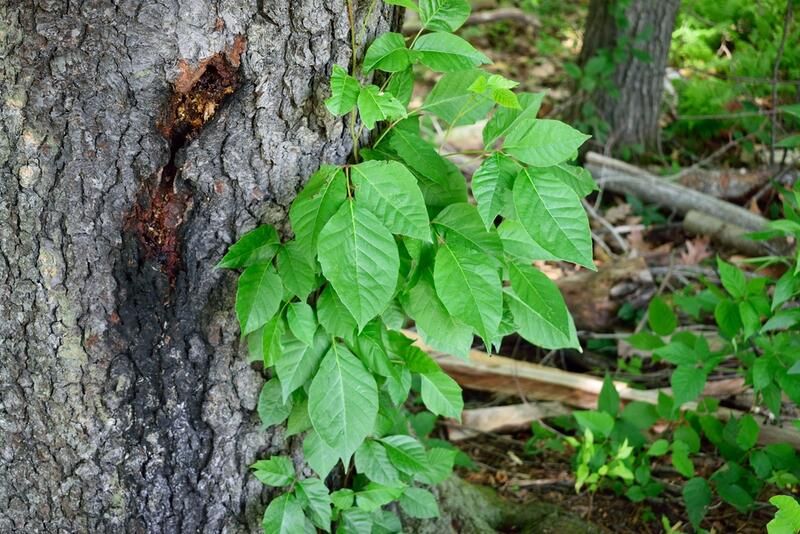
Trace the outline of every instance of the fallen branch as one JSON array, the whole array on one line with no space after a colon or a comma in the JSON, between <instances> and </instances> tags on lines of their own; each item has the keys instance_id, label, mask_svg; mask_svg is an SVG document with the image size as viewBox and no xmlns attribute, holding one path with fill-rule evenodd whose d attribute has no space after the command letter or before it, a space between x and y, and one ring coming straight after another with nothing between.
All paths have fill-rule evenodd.
<instances>
[{"instance_id":1,"label":"fallen branch","mask_svg":"<svg viewBox=\"0 0 800 534\"><path fill-rule=\"evenodd\" d=\"M767 223L766 219L743 208L689 188L659 178L643 170L618 160L589 151L586 156L585 168L590 171L601 188L624 194L631 194L646 201L670 207L684 214L691 210L712 213L720 219L728 223L740 226L750 231L762 230Z\"/></svg>"},{"instance_id":2,"label":"fallen branch","mask_svg":"<svg viewBox=\"0 0 800 534\"><path fill-rule=\"evenodd\" d=\"M760 256L770 254L769 250L762 242L754 241L746 237L748 231L740 226L726 222L710 214L690 209L686 214L683 223L683 228L690 234L708 235L717 243L736 250L749 256Z\"/></svg>"},{"instance_id":3,"label":"fallen branch","mask_svg":"<svg viewBox=\"0 0 800 534\"><path fill-rule=\"evenodd\" d=\"M532 421L563 415L567 415L572 411L559 402L537 402L535 403L517 404L466 410L462 411L462 420L460 425L448 425L448 436L451 441L459 441L473 437L481 432L508 432L528 428Z\"/></svg>"},{"instance_id":4,"label":"fallen branch","mask_svg":"<svg viewBox=\"0 0 800 534\"><path fill-rule=\"evenodd\" d=\"M598 397L603 385L603 380L593 376L578 374L500 356L492 356L477 350L471 350L467 360L436 351L423 343L416 332L404 330L404 334L415 341L417 346L431 355L448 374L462 386L471 389L517 395L523 394L539 400L558 401L570 406L586 409L596 409ZM779 426L760 423L759 444L787 443L800 450L800 432L789 426ZM622 402L638 401L657 405L659 392L671 394L669 388L659 389L637 390L622 382L614 382ZM743 416L744 412L720 407L715 415L723 419ZM709 386L717 396L723 387L712 382ZM693 402L682 405L683 410L695 410L697 405ZM731 391L739 387L738 382L730 382Z\"/></svg>"}]
</instances>

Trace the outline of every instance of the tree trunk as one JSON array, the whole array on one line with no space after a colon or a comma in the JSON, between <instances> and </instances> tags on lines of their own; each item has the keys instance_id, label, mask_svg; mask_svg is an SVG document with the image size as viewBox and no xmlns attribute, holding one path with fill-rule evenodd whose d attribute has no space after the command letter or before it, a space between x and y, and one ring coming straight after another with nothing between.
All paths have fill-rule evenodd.
<instances>
[{"instance_id":1,"label":"tree trunk","mask_svg":"<svg viewBox=\"0 0 800 534\"><path fill-rule=\"evenodd\" d=\"M257 458L280 452L298 455L299 447L279 431L262 432L254 411L263 377L247 363L233 312L236 275L213 268L230 244L261 221L285 226L288 206L305 178L322 162L343 162L351 148L343 122L328 115L323 105L332 63L346 65L351 55L346 1L284 0L16 0L0 3L0 439L0 532L250 532L257 529L268 495L246 469ZM366 16L364 42L398 24L391 8L365 0L354 0L358 29Z\"/></svg>"},{"instance_id":2,"label":"tree trunk","mask_svg":"<svg viewBox=\"0 0 800 534\"><path fill-rule=\"evenodd\" d=\"M620 0L591 0L579 63L584 66L602 50L616 58L610 80L613 89L600 88L592 93L590 98L601 118L610 125L610 146L639 144L649 148L659 148L659 120L665 73L673 28L680 0L627 0L628 6L625 10L626 23L620 24L615 15L615 6ZM639 59L631 51L632 47L645 52L650 59Z\"/></svg>"}]
</instances>

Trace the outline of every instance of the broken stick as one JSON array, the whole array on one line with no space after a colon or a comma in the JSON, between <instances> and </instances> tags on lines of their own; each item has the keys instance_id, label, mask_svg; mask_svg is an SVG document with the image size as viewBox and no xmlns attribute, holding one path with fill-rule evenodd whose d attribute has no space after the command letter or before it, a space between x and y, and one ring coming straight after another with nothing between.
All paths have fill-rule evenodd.
<instances>
[{"instance_id":1,"label":"broken stick","mask_svg":"<svg viewBox=\"0 0 800 534\"><path fill-rule=\"evenodd\" d=\"M586 409L595 409L604 382L600 378L561 370L500 356L494 356L472 349L467 360L434 350L423 342L417 333L409 330L402 330L406 336L415 340L415 344L433 357L446 372L463 387L478 390L530 396L539 400L558 401L571 406ZM767 425L759 422L760 429L759 440L760 444L787 443L800 450L800 432L790 426ZM620 398L623 402L638 401L657 405L659 391L671 394L669 389L637 390L622 382L614 382ZM741 411L724 408L719 408L715 414L723 419L745 415ZM683 410L694 410L698 406L693 402L682 405Z\"/></svg>"},{"instance_id":2,"label":"broken stick","mask_svg":"<svg viewBox=\"0 0 800 534\"><path fill-rule=\"evenodd\" d=\"M607 157L594 152L586 153L585 169L589 170L601 188L624 194L631 194L646 201L670 207L684 214L691 210L712 213L718 218L728 223L742 227L749 231L758 231L763 229L767 223L766 219L741 207L700 192L657 177L648 172L613 158Z\"/></svg>"}]
</instances>

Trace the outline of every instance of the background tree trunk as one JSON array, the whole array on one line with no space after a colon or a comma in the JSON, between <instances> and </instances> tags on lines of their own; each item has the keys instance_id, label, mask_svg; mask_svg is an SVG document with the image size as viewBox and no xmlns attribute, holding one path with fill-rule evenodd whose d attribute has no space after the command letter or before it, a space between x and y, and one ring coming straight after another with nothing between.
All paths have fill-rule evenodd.
<instances>
[{"instance_id":1,"label":"background tree trunk","mask_svg":"<svg viewBox=\"0 0 800 534\"><path fill-rule=\"evenodd\" d=\"M254 410L263 378L247 362L233 311L236 275L212 268L232 242L261 221L285 225L287 209L301 183L322 162L343 162L351 148L343 123L327 114L323 104L332 64L350 61L349 27L344 0L163 0L19 0L0 3L0 258L0 532L233 532L257 530L267 495L246 469L259 456L300 449L280 432L260 432ZM357 0L357 26L368 16L364 41L398 24L389 8Z\"/></svg>"},{"instance_id":2,"label":"background tree trunk","mask_svg":"<svg viewBox=\"0 0 800 534\"><path fill-rule=\"evenodd\" d=\"M615 63L611 81L619 94L601 88L593 92L590 98L600 115L611 127L610 144L614 146L622 144L640 144L649 148L658 148L659 136L659 120L665 73L673 28L680 0L629 0L625 15L627 25L618 25L614 13L614 6L620 0L591 0L579 62L582 67L601 50L611 51L618 49L624 59L621 63ZM632 46L649 54L649 61L644 61L629 53ZM650 36L636 43L636 36Z\"/></svg>"}]
</instances>

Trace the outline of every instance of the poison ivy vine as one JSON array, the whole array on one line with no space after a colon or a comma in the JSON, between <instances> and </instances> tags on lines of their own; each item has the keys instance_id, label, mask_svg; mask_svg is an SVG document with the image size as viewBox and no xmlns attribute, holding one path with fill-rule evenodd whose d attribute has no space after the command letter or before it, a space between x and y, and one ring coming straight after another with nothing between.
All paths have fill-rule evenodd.
<instances>
[{"instance_id":1,"label":"poison ivy vine","mask_svg":"<svg viewBox=\"0 0 800 534\"><path fill-rule=\"evenodd\" d=\"M564 260L593 269L589 224L580 199L596 187L586 170L566 164L588 137L561 122L536 118L543 95L513 92L518 83L479 69L490 60L454 33L471 12L467 0L385 0L418 12L423 29L410 40L397 33L384 33L369 46L360 68L333 67L328 111L337 116L347 116L354 146L352 163L323 166L310 177L288 212L295 239L282 243L275 229L264 225L244 235L225 255L218 267L244 270L238 280L236 312L252 358L271 374L260 395L258 411L265 427L286 423L286 435L302 435L305 460L317 476L303 479L290 457L277 456L254 463L254 474L263 484L287 489L265 510L263 525L266 533L324 530L342 532L394 532L400 530L399 518L385 506L397 500L405 515L424 519L438 515L437 499L426 487L448 477L458 454L448 443L429 440L413 429L413 418L404 407L413 389L429 412L459 420L463 405L460 386L399 330L409 317L428 346L465 358L476 334L488 348L498 347L504 335L515 332L542 348L579 347L574 325L556 285L532 265L535 260ZM483 160L469 186L459 169L424 135L431 125L460 126L490 117L483 130L484 149L468 155ZM410 108L416 64L443 74L421 105ZM349 487L330 492L324 481L340 461ZM358 149L362 134L380 124L371 147ZM382 86L362 82L375 70L387 73Z\"/></svg>"}]
</instances>

